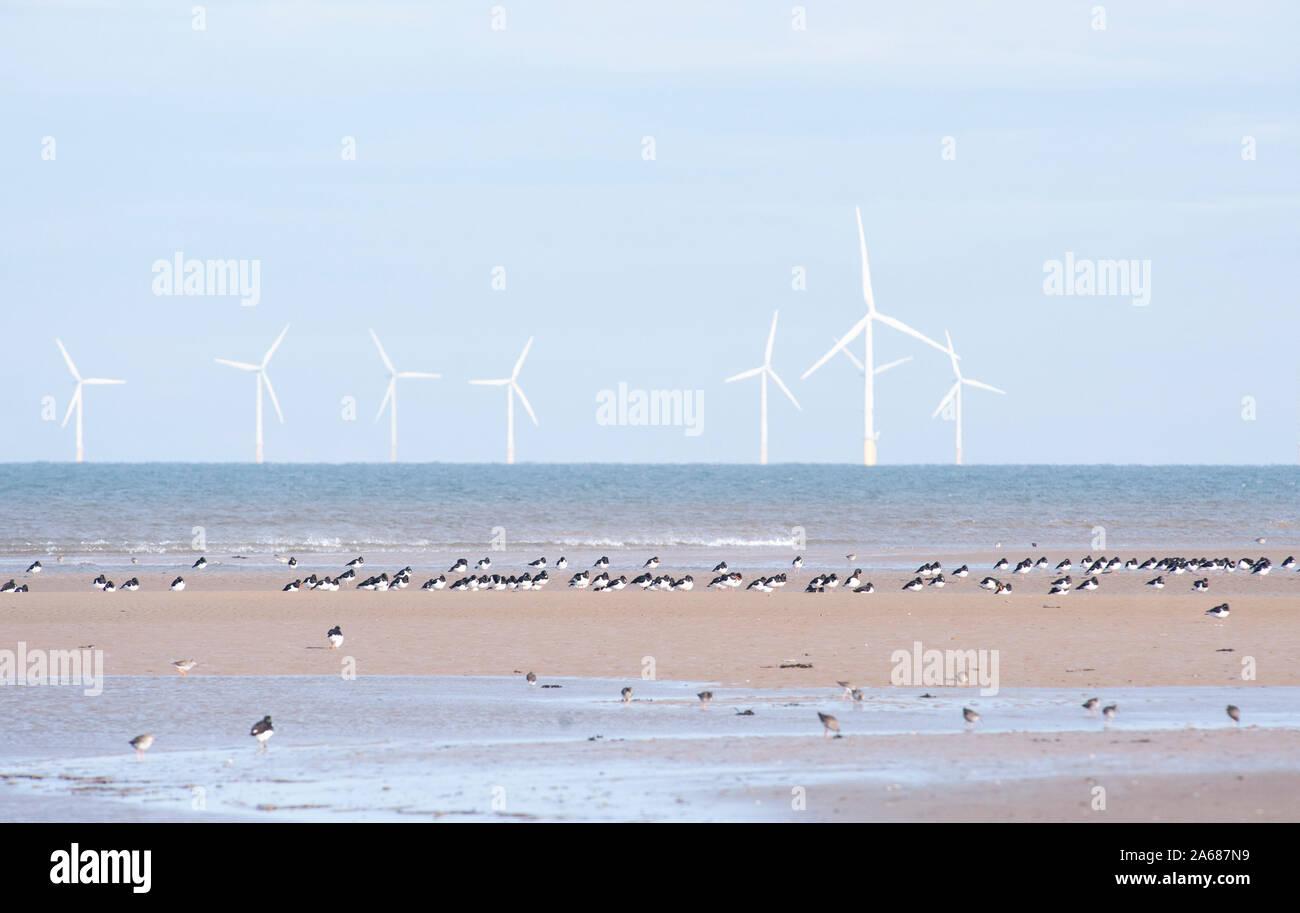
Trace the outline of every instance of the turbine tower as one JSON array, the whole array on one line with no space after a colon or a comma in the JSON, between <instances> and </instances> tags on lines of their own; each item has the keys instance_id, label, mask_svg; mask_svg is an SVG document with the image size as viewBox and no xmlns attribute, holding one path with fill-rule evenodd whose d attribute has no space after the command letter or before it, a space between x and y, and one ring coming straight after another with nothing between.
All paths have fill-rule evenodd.
<instances>
[{"instance_id":1,"label":"turbine tower","mask_svg":"<svg viewBox=\"0 0 1300 913\"><path fill-rule=\"evenodd\" d=\"M221 364L256 373L257 384L256 407L256 448L255 461L260 465L263 461L263 414L262 395L263 385L269 394L279 420L283 424L283 416L268 375L265 370L267 365L288 331L290 324L286 324L283 330L266 353L261 363L257 365L218 358L213 360Z\"/></svg>"},{"instance_id":2,"label":"turbine tower","mask_svg":"<svg viewBox=\"0 0 1300 913\"><path fill-rule=\"evenodd\" d=\"M397 405L396 384L397 378L426 378L433 379L440 378L441 374L421 372L398 372L387 355L375 331L370 328L370 333L379 351L380 356L390 373L390 379L385 396L375 416L376 423L387 405L390 411L390 462L397 462Z\"/></svg>"},{"instance_id":3,"label":"turbine tower","mask_svg":"<svg viewBox=\"0 0 1300 913\"><path fill-rule=\"evenodd\" d=\"M72 375L76 381L76 386L67 411L61 427L66 427L75 408L76 414L76 462L82 462L84 458L83 435L83 385L117 385L127 383L123 380L95 378L82 378L60 339L55 338L56 343Z\"/></svg>"},{"instance_id":4,"label":"turbine tower","mask_svg":"<svg viewBox=\"0 0 1300 913\"><path fill-rule=\"evenodd\" d=\"M963 377L958 366L958 357L953 349L950 335L945 331L948 347L948 351L956 381L938 405L932 415L932 419L938 416L948 403L955 400L956 442L956 465L962 465L962 389L963 385L976 387L1005 395L1005 391L975 380Z\"/></svg>"},{"instance_id":5,"label":"turbine tower","mask_svg":"<svg viewBox=\"0 0 1300 913\"><path fill-rule=\"evenodd\" d=\"M475 385L507 386L507 464L513 464L515 452L514 443L514 396L518 395L520 401L527 411L534 424L538 426L538 421L528 400L517 382L518 375L533 342L534 337L530 337L516 363L510 377L501 379L473 380L468 382Z\"/></svg>"},{"instance_id":6,"label":"turbine tower","mask_svg":"<svg viewBox=\"0 0 1300 913\"><path fill-rule=\"evenodd\" d=\"M864 234L859 207L855 207L859 235L862 264L863 292L868 312L818 361L803 374L801 379L805 379L851 342L862 332L865 336L865 363L862 368L864 379L864 446L863 457L864 465L873 466L877 463L876 442L878 435L874 428L874 378L877 372L874 365L873 336L873 324L877 321L915 338L940 351L948 352L943 346L901 322L876 310L871 282Z\"/></svg>"},{"instance_id":7,"label":"turbine tower","mask_svg":"<svg viewBox=\"0 0 1300 913\"><path fill-rule=\"evenodd\" d=\"M767 383L770 376L800 412L802 408L771 366L771 360L779 311L774 311L773 320L765 351L765 362L758 367L741 373L727 379L726 383L744 379L757 375L761 376L760 423L760 465L766 465L768 461L768 431L767 410L768 394Z\"/></svg>"}]
</instances>

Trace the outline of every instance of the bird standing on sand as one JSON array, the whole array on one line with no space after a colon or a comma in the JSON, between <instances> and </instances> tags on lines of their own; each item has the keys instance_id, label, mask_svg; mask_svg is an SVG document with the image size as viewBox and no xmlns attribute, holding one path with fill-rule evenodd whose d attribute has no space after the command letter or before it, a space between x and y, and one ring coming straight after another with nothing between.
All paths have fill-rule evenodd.
<instances>
[{"instance_id":1,"label":"bird standing on sand","mask_svg":"<svg viewBox=\"0 0 1300 913\"><path fill-rule=\"evenodd\" d=\"M26 569L26 573L33 574L39 574L42 569L42 565L40 561L36 560Z\"/></svg>"},{"instance_id":2,"label":"bird standing on sand","mask_svg":"<svg viewBox=\"0 0 1300 913\"><path fill-rule=\"evenodd\" d=\"M1213 617L1220 618L1228 617L1230 613L1229 604L1225 603L1208 610L1205 614Z\"/></svg>"},{"instance_id":3,"label":"bird standing on sand","mask_svg":"<svg viewBox=\"0 0 1300 913\"><path fill-rule=\"evenodd\" d=\"M1087 715L1094 716L1100 704L1099 698L1094 697L1087 700L1081 705L1085 710Z\"/></svg>"},{"instance_id":4,"label":"bird standing on sand","mask_svg":"<svg viewBox=\"0 0 1300 913\"><path fill-rule=\"evenodd\" d=\"M824 738L830 739L832 730L838 735L840 731L838 720L833 716L818 711L818 716L824 727Z\"/></svg>"},{"instance_id":5,"label":"bird standing on sand","mask_svg":"<svg viewBox=\"0 0 1300 913\"><path fill-rule=\"evenodd\" d=\"M530 671L526 674L525 678L530 688L535 687L537 682L537 677L534 672Z\"/></svg>"},{"instance_id":6,"label":"bird standing on sand","mask_svg":"<svg viewBox=\"0 0 1300 913\"><path fill-rule=\"evenodd\" d=\"M253 725L250 731L250 736L256 738L259 743L259 753L265 750L266 744L274 733L272 722L270 715L266 715L264 718Z\"/></svg>"},{"instance_id":7,"label":"bird standing on sand","mask_svg":"<svg viewBox=\"0 0 1300 913\"><path fill-rule=\"evenodd\" d=\"M183 677L198 664L196 660L190 659L184 660L172 661L171 665L175 666Z\"/></svg>"},{"instance_id":8,"label":"bird standing on sand","mask_svg":"<svg viewBox=\"0 0 1300 913\"><path fill-rule=\"evenodd\" d=\"M1239 725L1240 719L1240 713L1239 708L1234 705L1228 705L1226 709L1226 713L1233 721L1235 725Z\"/></svg>"},{"instance_id":9,"label":"bird standing on sand","mask_svg":"<svg viewBox=\"0 0 1300 913\"><path fill-rule=\"evenodd\" d=\"M713 698L713 693L710 691L704 691L697 694L697 696L701 702L702 709L706 709L709 703Z\"/></svg>"},{"instance_id":10,"label":"bird standing on sand","mask_svg":"<svg viewBox=\"0 0 1300 913\"><path fill-rule=\"evenodd\" d=\"M974 724L978 722L982 719L979 713L969 708L963 708L962 712L966 723L966 727L968 730L973 728Z\"/></svg>"},{"instance_id":11,"label":"bird standing on sand","mask_svg":"<svg viewBox=\"0 0 1300 913\"><path fill-rule=\"evenodd\" d=\"M184 590L186 586L185 580L179 576L170 584L170 589L178 592Z\"/></svg>"},{"instance_id":12,"label":"bird standing on sand","mask_svg":"<svg viewBox=\"0 0 1300 913\"><path fill-rule=\"evenodd\" d=\"M336 625L327 632L327 639L332 649L338 649L345 640L340 627Z\"/></svg>"},{"instance_id":13,"label":"bird standing on sand","mask_svg":"<svg viewBox=\"0 0 1300 913\"><path fill-rule=\"evenodd\" d=\"M201 556L192 566L192 569L199 570L204 569L208 563L205 557Z\"/></svg>"},{"instance_id":14,"label":"bird standing on sand","mask_svg":"<svg viewBox=\"0 0 1300 913\"><path fill-rule=\"evenodd\" d=\"M625 705L629 705L633 692L633 687L624 687L621 691L622 700Z\"/></svg>"},{"instance_id":15,"label":"bird standing on sand","mask_svg":"<svg viewBox=\"0 0 1300 913\"><path fill-rule=\"evenodd\" d=\"M1108 729L1111 722L1112 722L1117 711L1117 705L1113 703L1112 705L1108 705L1102 709L1102 715L1105 721L1104 725Z\"/></svg>"},{"instance_id":16,"label":"bird standing on sand","mask_svg":"<svg viewBox=\"0 0 1300 913\"><path fill-rule=\"evenodd\" d=\"M796 556L793 560L791 566L796 569L801 568L803 564L803 560L802 556Z\"/></svg>"},{"instance_id":17,"label":"bird standing on sand","mask_svg":"<svg viewBox=\"0 0 1300 913\"><path fill-rule=\"evenodd\" d=\"M143 760L143 753L150 748L154 741L154 736L151 734L142 734L132 739L129 744L135 749L136 753L137 759Z\"/></svg>"}]
</instances>

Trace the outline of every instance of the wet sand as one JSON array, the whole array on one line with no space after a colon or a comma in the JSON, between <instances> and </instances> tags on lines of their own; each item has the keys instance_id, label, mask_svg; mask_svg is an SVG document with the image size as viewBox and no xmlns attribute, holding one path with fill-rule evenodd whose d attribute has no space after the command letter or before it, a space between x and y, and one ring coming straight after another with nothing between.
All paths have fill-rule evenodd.
<instances>
[{"instance_id":1,"label":"wet sand","mask_svg":"<svg viewBox=\"0 0 1300 913\"><path fill-rule=\"evenodd\" d=\"M645 664L653 661L655 678L767 687L823 686L843 678L868 686L890 685L894 650L927 649L998 650L1001 686L1065 687L1300 684L1300 574L1276 570L1266 578L1212 572L1210 593L1191 593L1192 574L1167 577L1169 588L1155 592L1142 585L1150 576L1136 571L1102 575L1100 590L1047 598L1051 571L1014 578L1015 592L999 596L978 589L981 569L941 590L901 592L905 574L876 575L873 595L802 593L808 572L792 573L787 587L773 594L707 590L708 572L663 568L658 571L696 576L694 592L575 592L564 585L572 570L557 573L545 592L422 592L418 586L434 572L417 568L410 588L400 591L279 592L292 575L286 572L184 571L189 588L177 594L165 589L176 572L133 568L109 574L120 582L135 572L143 590L105 594L89 588L90 574L60 570L28 578L32 593L0 596L5 648L102 648L106 674L176 674L169 661L193 657L201 663L192 675L325 674L337 671L343 656L354 658L359 674L509 675L528 670L563 676L640 678ZM324 650L326 630L340 624L347 638L343 651ZM1208 618L1204 610L1226 600L1233 606L1229 619ZM1243 659L1253 666L1255 679L1243 678Z\"/></svg>"}]
</instances>

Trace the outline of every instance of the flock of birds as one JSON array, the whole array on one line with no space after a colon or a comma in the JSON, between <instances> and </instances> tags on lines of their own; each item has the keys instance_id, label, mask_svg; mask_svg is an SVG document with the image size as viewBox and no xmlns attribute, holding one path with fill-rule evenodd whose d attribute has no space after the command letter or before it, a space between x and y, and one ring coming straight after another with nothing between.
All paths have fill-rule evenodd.
<instances>
[{"instance_id":1,"label":"flock of birds","mask_svg":"<svg viewBox=\"0 0 1300 913\"><path fill-rule=\"evenodd\" d=\"M993 564L992 572L1024 576L1049 569L1059 576L1051 582L1047 596L1064 597L1074 590L1093 591L1100 588L1100 575L1124 571L1156 574L1144 585L1155 590L1163 589L1177 576L1193 574L1192 592L1202 593L1210 590L1210 571L1265 576L1274 568L1268 557L1217 558L1153 557L1144 560L1088 555L1075 564L1069 557L1052 566L1046 557L1023 559L1013 567L1006 557ZM420 588L427 591L540 590L550 582L547 558L540 557L528 563L529 570L519 574L490 573L492 558L487 555L476 563L471 574L468 558L458 558L447 571L427 580ZM696 587L693 575L654 574L661 561L657 555L645 561L638 576L610 575L610 558L603 554L590 568L573 574L567 581L570 589L614 592L633 587L646 591L690 591ZM357 556L337 576L311 574L283 585L284 593L305 590L339 591L344 585L371 591L401 590L411 585L412 568L408 565L390 575L386 572L362 578L358 572L365 564L364 556ZM746 584L743 575L730 569L725 560L713 566L707 589L743 589L771 594L789 583L786 572L756 576ZM944 588L953 579L964 579L972 573L966 563L945 574L940 560L922 563L901 589L909 592ZM869 595L877 590L872 582L864 579L861 567L842 578L835 572L814 575L805 586L805 593L848 592ZM133 576L119 586L102 573L92 580L92 586L106 593L140 590L140 580ZM1013 592L1013 584L988 574L979 581L979 588L999 594ZM29 585L12 579L0 586L0 594L29 592ZM1230 614L1230 605L1225 602L1210 608L1205 614L1222 619ZM1297 559L1290 555L1278 566L1286 572L1297 568ZM183 576L177 576L168 588L183 592L187 584ZM27 568L27 575L39 574L43 566L38 559ZM291 568L299 566L296 557L275 556ZM206 557L198 557L191 569L202 570L209 565ZM568 558L562 557L553 565L558 571L568 568ZM794 557L791 567L802 568L802 556ZM1071 573L1077 567L1081 578L1077 583ZM858 557L852 552L845 558L851 563ZM448 575L466 575L449 581Z\"/></svg>"},{"instance_id":2,"label":"flock of birds","mask_svg":"<svg viewBox=\"0 0 1300 913\"><path fill-rule=\"evenodd\" d=\"M1166 588L1166 576L1243 572L1264 577L1274 568L1269 558L1218 558L1150 557L1145 561L1088 555L1077 564L1082 578L1077 587L1071 574L1076 566L1069 557L1056 564L1048 595L1065 596L1073 589L1088 591L1099 589L1099 576L1123 570L1156 573L1145 585L1153 590ZM690 574L680 578L652 573L661 565L657 555L644 562L641 574L629 581L625 574L613 579L609 573L610 557L601 555L590 569L574 573L567 582L571 589L618 592L630 585L645 590L692 590L696 584ZM444 573L425 581L421 590L541 590L550 580L545 556L528 563L532 570L516 575L473 573L448 583L447 575L468 572L469 560L461 557ZM345 584L372 591L401 590L410 585L412 569L409 565L391 575L384 573L357 580L365 558L358 555L336 577L312 575L292 580L281 589L285 592L308 590L338 591ZM814 575L804 589L808 593L823 593L841 588L847 592L869 594L876 591L873 582L864 580L861 567L841 580L835 572ZM902 589L913 592L928 588L942 589L948 581L940 561L924 562ZM1051 567L1048 558L1026 558L1012 567L1007 557L996 562L991 570L1025 576ZM736 589L744 585L743 576L723 561L713 567L709 589ZM757 575L744 589L768 593L787 585L787 574ZM140 581L134 576L119 586L101 573L92 580L92 587L107 593L140 590ZM275 732L270 715L266 715L249 730L262 752ZM842 737L837 717L818 711L825 738ZM155 743L155 735L146 733L129 740L139 759ZM1012 592L1013 585L989 575L978 585L997 594ZM337 624L325 634L331 649L341 648L345 637ZM0 586L0 593L28 593L30 586L12 579ZM961 711L968 731L983 719L978 712L965 706ZM171 662L183 677L199 664L194 658ZM863 691L841 681L845 699L863 700ZM1116 703L1099 708L1107 728L1117 713ZM1228 617L1231 607L1225 602L1206 611L1207 616ZM1202 576L1191 583L1193 592L1208 592L1209 576ZM1096 715L1101 700L1092 697L1082 704L1086 714ZM475 572L488 572L493 563L487 555L475 564ZM1289 555L1279 566L1286 572L1297 568L1297 558ZM949 573L959 580L972 573L965 563ZM710 690L697 694L704 710L715 697ZM1240 723L1240 710L1228 704L1226 712L1235 725ZM620 699L627 706L635 693L630 686L622 688ZM168 588L183 592L187 582L178 575ZM44 566L37 559L25 570L28 575L39 574ZM201 571L209 565L206 557L198 557L191 569ZM562 556L554 565L558 571L568 568L568 559ZM298 565L296 557L276 557L292 568ZM525 677L529 687L536 687L537 677L531 670ZM796 556L790 565L797 570L803 566L802 556ZM850 563L856 560L856 553L845 556Z\"/></svg>"}]
</instances>

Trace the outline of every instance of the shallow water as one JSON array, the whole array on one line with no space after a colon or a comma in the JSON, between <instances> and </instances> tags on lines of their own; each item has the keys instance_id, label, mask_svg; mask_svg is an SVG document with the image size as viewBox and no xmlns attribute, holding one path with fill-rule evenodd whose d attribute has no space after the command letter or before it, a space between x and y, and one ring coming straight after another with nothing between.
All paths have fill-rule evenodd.
<instances>
[{"instance_id":1,"label":"shallow water","mask_svg":"<svg viewBox=\"0 0 1300 913\"><path fill-rule=\"evenodd\" d=\"M530 690L519 677L364 676L350 682L334 676L110 677L101 696L90 698L74 687L1 687L0 818L144 820L162 813L187 821L249 816L297 820L404 820L422 818L584 820L729 820L758 814L727 795L732 791L847 781L918 784L1049 776L1076 771L1061 761L972 757L960 764L919 752L865 764L846 751L826 751L813 764L777 749L791 739L821 741L818 711L835 714L845 735L915 734L963 739L962 706L979 709L982 732L1095 732L1108 741L1124 734L1231 728L1224 706L1242 705L1244 723L1264 729L1300 729L1300 688L1126 688L1097 694L1120 708L1107 736L1100 720L1083 714L1079 692L1050 689L1008 689L988 698L971 689L930 689L931 699L918 689L878 689L860 704L840 700L836 688L755 690L676 682L556 678ZM1217 771L1222 761L1206 752L1161 761L1162 773ZM261 755L247 729L265 713L272 713L277 733ZM127 741L146 730L158 738L144 762L137 762ZM1258 758L1258 769L1300 768L1300 759ZM694 694L706 686L715 693L715 703L703 710ZM636 688L632 705L623 706L618 691L627 683Z\"/></svg>"}]
</instances>

